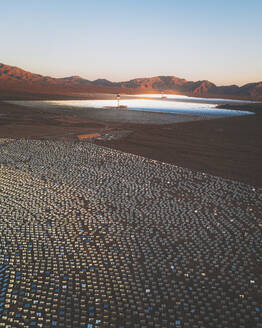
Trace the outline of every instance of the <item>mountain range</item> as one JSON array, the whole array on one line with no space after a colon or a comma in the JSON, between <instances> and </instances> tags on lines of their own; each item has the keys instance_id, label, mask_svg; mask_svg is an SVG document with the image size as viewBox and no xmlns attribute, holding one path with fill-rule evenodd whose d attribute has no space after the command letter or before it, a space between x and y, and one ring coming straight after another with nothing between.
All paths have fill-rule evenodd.
<instances>
[{"instance_id":1,"label":"mountain range","mask_svg":"<svg viewBox=\"0 0 262 328\"><path fill-rule=\"evenodd\" d=\"M195 81L189 81L173 76L161 76L146 78L137 78L129 81L121 82L114 82L104 79L99 79L92 81L77 76L73 76L62 78L55 78L32 73L13 66L10 66L0 63L0 96L12 96L24 93L33 94L68 95L73 95L91 92L121 92L130 94L143 93L152 93L161 92L200 97L219 97L241 99L262 100L262 82L249 83L242 86L233 85L225 86L217 86L213 83L207 80Z\"/></svg>"}]
</instances>

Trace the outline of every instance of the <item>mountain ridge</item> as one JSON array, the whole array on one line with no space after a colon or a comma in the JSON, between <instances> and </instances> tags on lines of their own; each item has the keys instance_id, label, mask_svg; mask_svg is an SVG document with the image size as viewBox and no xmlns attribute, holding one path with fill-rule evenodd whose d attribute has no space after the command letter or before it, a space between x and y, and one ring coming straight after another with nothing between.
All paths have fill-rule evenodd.
<instances>
[{"instance_id":1,"label":"mountain ridge","mask_svg":"<svg viewBox=\"0 0 262 328\"><path fill-rule=\"evenodd\" d=\"M11 66L0 63L0 89L3 93L5 89L11 92L17 90L34 93L35 92L67 93L74 92L113 92L140 93L164 92L169 93L200 97L220 97L258 100L262 100L262 81L258 82L249 83L242 86L233 85L219 86L207 80L191 81L174 76L161 76L137 78L122 82L113 82L106 79L98 79L91 81L80 76L72 76L60 78L55 78L38 74L32 73L15 66Z\"/></svg>"}]
</instances>

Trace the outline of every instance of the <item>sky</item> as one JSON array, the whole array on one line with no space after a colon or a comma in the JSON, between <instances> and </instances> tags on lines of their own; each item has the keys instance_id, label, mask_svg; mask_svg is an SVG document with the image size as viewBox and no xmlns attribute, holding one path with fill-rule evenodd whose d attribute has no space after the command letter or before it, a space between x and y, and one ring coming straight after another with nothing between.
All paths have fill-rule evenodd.
<instances>
[{"instance_id":1,"label":"sky","mask_svg":"<svg viewBox=\"0 0 262 328\"><path fill-rule=\"evenodd\" d=\"M17 66L35 73L57 77L77 75L90 80L104 78L114 81L125 81L133 78L163 75L172 75L189 80L210 80L218 85L233 84L242 85L249 82L262 81L262 0L43 0L0 0L1 17L0 22L0 63Z\"/></svg>"}]
</instances>

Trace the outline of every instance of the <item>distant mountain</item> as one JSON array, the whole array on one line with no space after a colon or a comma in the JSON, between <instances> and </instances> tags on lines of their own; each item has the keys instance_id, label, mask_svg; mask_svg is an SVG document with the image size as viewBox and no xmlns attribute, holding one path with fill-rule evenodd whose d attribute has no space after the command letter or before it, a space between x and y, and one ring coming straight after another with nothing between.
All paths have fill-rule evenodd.
<instances>
[{"instance_id":1,"label":"distant mountain","mask_svg":"<svg viewBox=\"0 0 262 328\"><path fill-rule=\"evenodd\" d=\"M160 76L148 78L139 78L124 82L112 82L105 79L98 79L94 81L90 81L79 76L74 76L62 78L54 78L28 72L17 67L10 66L0 63L0 94L10 94L15 91L32 93L65 94L91 92L120 92L132 94L137 93L145 93L162 92L201 97L220 97L242 99L262 100L262 82L250 83L240 87L236 85L224 86L217 86L213 83L207 80L197 81L189 81L173 76Z\"/></svg>"},{"instance_id":2,"label":"distant mountain","mask_svg":"<svg viewBox=\"0 0 262 328\"><path fill-rule=\"evenodd\" d=\"M90 84L90 82L84 79L79 76L74 76L62 78L54 78L37 74L32 73L21 69L17 67L5 65L0 63L0 84L2 85L6 84L7 85L11 84L19 86L25 86L30 83L33 86L49 86L54 85L63 87L78 84Z\"/></svg>"}]
</instances>

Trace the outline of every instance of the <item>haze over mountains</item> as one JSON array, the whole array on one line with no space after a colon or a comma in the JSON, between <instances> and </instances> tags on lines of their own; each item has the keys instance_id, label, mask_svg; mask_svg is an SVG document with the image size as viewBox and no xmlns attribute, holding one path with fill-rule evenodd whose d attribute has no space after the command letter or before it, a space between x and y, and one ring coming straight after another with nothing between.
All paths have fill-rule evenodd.
<instances>
[{"instance_id":1,"label":"haze over mountains","mask_svg":"<svg viewBox=\"0 0 262 328\"><path fill-rule=\"evenodd\" d=\"M124 82L112 82L105 79L99 79L94 81L90 81L79 76L74 76L62 78L54 78L25 71L17 67L5 65L0 63L0 93L1 97L19 97L23 94L35 95L36 99L40 95L61 95L73 96L79 93L92 92L120 92L132 94L141 93L151 93L162 92L187 95L189 96L210 97L217 97L262 100L262 82L249 83L240 87L236 85L224 86L217 86L213 83L207 80L197 81L189 81L173 76L160 76L148 78L139 78Z\"/></svg>"}]
</instances>

